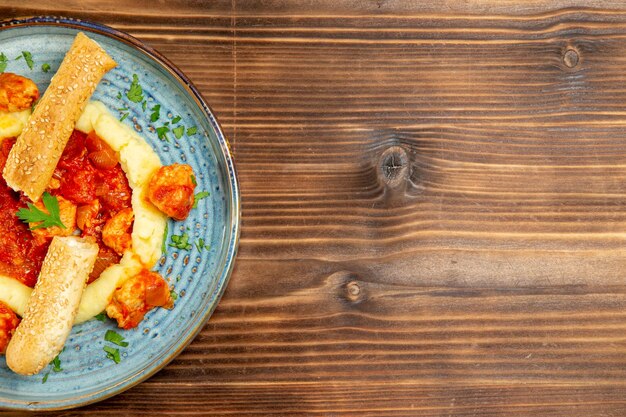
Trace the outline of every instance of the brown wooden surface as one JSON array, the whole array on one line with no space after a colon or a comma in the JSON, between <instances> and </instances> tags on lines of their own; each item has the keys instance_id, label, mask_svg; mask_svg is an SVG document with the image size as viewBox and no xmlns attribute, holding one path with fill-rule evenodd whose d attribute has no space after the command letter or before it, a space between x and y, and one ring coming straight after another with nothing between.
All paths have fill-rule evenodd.
<instances>
[{"instance_id":1,"label":"brown wooden surface","mask_svg":"<svg viewBox=\"0 0 626 417\"><path fill-rule=\"evenodd\" d=\"M156 376L121 395L92 406L48 415L75 416L177 415L478 416L626 416L626 30L626 4L613 1L348 1L252 0L207 1L31 0L0 4L0 17L53 14L96 20L128 32L158 49L191 77L215 111L233 147L243 195L243 225L239 257L228 290L212 319L191 346Z\"/></svg>"}]
</instances>

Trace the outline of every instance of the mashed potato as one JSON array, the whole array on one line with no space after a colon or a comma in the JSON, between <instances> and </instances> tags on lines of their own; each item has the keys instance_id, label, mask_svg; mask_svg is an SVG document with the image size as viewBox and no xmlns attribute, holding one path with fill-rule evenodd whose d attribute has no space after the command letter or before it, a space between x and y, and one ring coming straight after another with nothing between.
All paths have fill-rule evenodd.
<instances>
[{"instance_id":1,"label":"mashed potato","mask_svg":"<svg viewBox=\"0 0 626 417\"><path fill-rule=\"evenodd\" d=\"M15 137L19 135L23 129L27 122L28 118L31 113L31 109L21 111L17 112L0 112L0 139L10 137Z\"/></svg>"},{"instance_id":2,"label":"mashed potato","mask_svg":"<svg viewBox=\"0 0 626 417\"><path fill-rule=\"evenodd\" d=\"M143 197L153 173L162 165L155 151L135 131L119 122L100 102L92 101L86 107L76 125L76 129L86 133L92 130L119 154L122 168L126 174L130 185L133 191L132 206L135 216L132 234L132 247L123 256L119 264L108 267L97 280L88 285L83 294L75 323L83 322L104 311L115 289L128 278L138 273L143 267L152 268L161 255L161 246L167 220L165 216ZM0 275L0 301L6 304L18 315L22 316L32 289L13 278ZM21 131L30 111L15 113L0 113L0 139L18 135Z\"/></svg>"}]
</instances>

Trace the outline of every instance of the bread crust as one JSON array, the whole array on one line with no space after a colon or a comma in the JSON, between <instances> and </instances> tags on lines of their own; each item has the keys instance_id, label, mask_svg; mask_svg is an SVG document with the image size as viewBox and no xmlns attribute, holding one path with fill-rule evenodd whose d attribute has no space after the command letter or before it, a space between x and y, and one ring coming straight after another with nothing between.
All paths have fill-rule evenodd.
<instances>
[{"instance_id":1,"label":"bread crust","mask_svg":"<svg viewBox=\"0 0 626 417\"><path fill-rule=\"evenodd\" d=\"M36 285L30 297L22 320L12 337L6 350L6 362L10 369L19 374L30 375L38 373L60 353L71 330L87 280L98 254L98 245L94 241L72 236L66 237L54 236L46 256Z\"/></svg>"},{"instance_id":2,"label":"bread crust","mask_svg":"<svg viewBox=\"0 0 626 417\"><path fill-rule=\"evenodd\" d=\"M62 153L80 115L103 75L118 64L95 42L81 32L76 37L70 49L65 56L58 70L10 152L3 174L6 183L14 190L21 191L33 201L37 201L48 185Z\"/></svg>"}]
</instances>

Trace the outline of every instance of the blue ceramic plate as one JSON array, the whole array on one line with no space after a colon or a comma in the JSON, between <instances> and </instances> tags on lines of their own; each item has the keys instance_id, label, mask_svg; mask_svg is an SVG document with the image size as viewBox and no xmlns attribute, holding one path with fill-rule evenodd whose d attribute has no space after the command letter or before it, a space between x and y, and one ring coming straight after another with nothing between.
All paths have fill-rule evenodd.
<instances>
[{"instance_id":1,"label":"blue ceramic plate","mask_svg":"<svg viewBox=\"0 0 626 417\"><path fill-rule=\"evenodd\" d=\"M196 192L209 192L184 222L169 221L169 235L187 235L192 246L187 250L168 247L157 268L158 272L168 278L178 296L173 310L157 309L151 311L136 329L125 331L118 329L111 320L92 320L74 327L60 358L60 372L50 366L38 375L29 377L20 376L7 369L4 357L0 357L0 408L37 409L63 409L95 402L119 393L151 376L179 354L201 329L215 308L226 286L232 269L239 236L239 193L234 167L226 141L214 116L188 79L163 56L126 34L98 24L62 18L39 17L30 19L9 21L0 24L0 52L8 59L6 71L28 76L44 91L78 31L82 31L101 45L118 62L118 67L108 73L98 87L92 98L103 102L128 125L137 130L157 152L164 164L179 162L191 164L196 174L197 184ZM115 329L127 339L128 347L117 347L122 357L119 365L106 357L104 336L107 329ZM126 95L136 73L146 103L130 101ZM155 123L149 119L156 104L160 105L160 117ZM23 51L30 52L33 61L31 70Z\"/></svg>"}]
</instances>

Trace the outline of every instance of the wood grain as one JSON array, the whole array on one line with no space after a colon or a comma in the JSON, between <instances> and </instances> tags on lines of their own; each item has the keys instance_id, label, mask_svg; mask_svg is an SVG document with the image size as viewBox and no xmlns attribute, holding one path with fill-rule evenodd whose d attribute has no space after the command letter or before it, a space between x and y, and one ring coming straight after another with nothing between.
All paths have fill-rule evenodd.
<instances>
[{"instance_id":1,"label":"wood grain","mask_svg":"<svg viewBox=\"0 0 626 417\"><path fill-rule=\"evenodd\" d=\"M236 268L221 304L199 336L177 359L151 379L110 400L77 410L47 414L55 416L113 416L163 413L167 415L562 416L617 416L626 414L626 256L626 5L616 1L335 1L302 2L297 0L190 2L53 1L33 0L24 5L0 6L0 15L8 17L48 13L97 20L131 33L165 54L195 82L222 122L235 154L243 197L243 228Z\"/></svg>"}]
</instances>

